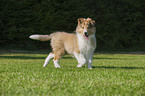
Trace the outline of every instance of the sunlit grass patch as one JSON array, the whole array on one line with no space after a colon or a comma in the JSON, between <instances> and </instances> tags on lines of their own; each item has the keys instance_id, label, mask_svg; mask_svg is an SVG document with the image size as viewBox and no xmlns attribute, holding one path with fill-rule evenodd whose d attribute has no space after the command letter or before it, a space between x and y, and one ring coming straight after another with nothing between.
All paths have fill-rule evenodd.
<instances>
[{"instance_id":1,"label":"sunlit grass patch","mask_svg":"<svg viewBox=\"0 0 145 96\"><path fill-rule=\"evenodd\" d=\"M122 54L95 54L93 60L93 69L91 70L87 69L85 66L82 68L78 68L76 67L77 63L76 59L72 58L72 56L68 55L67 55L61 60L60 61L61 69L56 69L54 66L52 61L51 60L47 67L43 68L43 64L47 54L17 54L9 53L7 54L0 54L0 73L1 75L0 94L5 96L9 95L13 95L17 96L22 95L28 96L26 95L43 95L48 96L52 95L63 96L73 95L78 96L94 96L99 95L107 96L105 95L113 96L111 95L132 96L145 95L145 55Z\"/></svg>"}]
</instances>

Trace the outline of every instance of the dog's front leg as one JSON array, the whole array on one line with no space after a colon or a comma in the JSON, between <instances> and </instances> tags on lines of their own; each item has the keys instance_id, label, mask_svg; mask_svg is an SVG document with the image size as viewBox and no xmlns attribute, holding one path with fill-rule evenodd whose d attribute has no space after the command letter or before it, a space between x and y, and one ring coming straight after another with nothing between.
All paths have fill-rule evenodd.
<instances>
[{"instance_id":1,"label":"dog's front leg","mask_svg":"<svg viewBox=\"0 0 145 96\"><path fill-rule=\"evenodd\" d=\"M93 53L92 52L88 54L87 57L87 67L90 69L92 69L92 65L91 67L92 63Z\"/></svg>"},{"instance_id":2,"label":"dog's front leg","mask_svg":"<svg viewBox=\"0 0 145 96\"><path fill-rule=\"evenodd\" d=\"M59 60L53 60L55 68L61 68L59 64Z\"/></svg>"},{"instance_id":3,"label":"dog's front leg","mask_svg":"<svg viewBox=\"0 0 145 96\"><path fill-rule=\"evenodd\" d=\"M78 67L82 67L86 62L86 60L83 54L79 53L74 53L74 55L76 58L78 62L77 68Z\"/></svg>"}]
</instances>

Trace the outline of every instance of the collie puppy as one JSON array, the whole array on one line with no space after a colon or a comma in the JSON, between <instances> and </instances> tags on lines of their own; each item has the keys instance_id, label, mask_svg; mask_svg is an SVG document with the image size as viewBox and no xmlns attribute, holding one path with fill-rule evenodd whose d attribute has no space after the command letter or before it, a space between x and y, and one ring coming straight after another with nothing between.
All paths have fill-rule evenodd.
<instances>
[{"instance_id":1,"label":"collie puppy","mask_svg":"<svg viewBox=\"0 0 145 96\"><path fill-rule=\"evenodd\" d=\"M96 30L95 25L95 21L90 18L84 19L86 18L79 18L78 20L78 24L76 28L76 33L56 32L55 32L49 35L31 35L29 38L36 40L45 41L51 40L51 43L52 51L45 60L45 62L43 66L44 68L49 63L50 59L54 58L53 59L54 65L56 68L60 68L59 61L65 53L66 52L73 55L77 59L78 63L77 67L81 67L85 64L87 63L87 67L90 69L92 69L92 66L91 68L93 54L96 47L96 41L95 34Z\"/></svg>"}]
</instances>

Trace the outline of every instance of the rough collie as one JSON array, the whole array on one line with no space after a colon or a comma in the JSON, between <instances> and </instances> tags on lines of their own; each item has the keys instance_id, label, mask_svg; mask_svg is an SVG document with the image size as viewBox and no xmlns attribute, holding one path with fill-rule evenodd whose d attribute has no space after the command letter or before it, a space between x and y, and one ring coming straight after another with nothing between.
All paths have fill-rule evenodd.
<instances>
[{"instance_id":1,"label":"rough collie","mask_svg":"<svg viewBox=\"0 0 145 96\"><path fill-rule=\"evenodd\" d=\"M93 54L96 47L96 41L95 34L96 30L95 25L95 21L90 18L84 19L86 18L79 18L78 20L78 24L76 28L76 33L56 32L55 32L49 35L31 35L29 38L36 40L45 41L51 40L51 43L52 51L45 60L45 62L43 66L44 68L49 63L50 59L54 58L53 59L54 65L56 68L60 68L59 61L65 53L66 52L73 55L77 59L78 63L77 67L81 67L85 64L87 63L87 67L90 69L92 69L92 66L91 68Z\"/></svg>"}]
</instances>

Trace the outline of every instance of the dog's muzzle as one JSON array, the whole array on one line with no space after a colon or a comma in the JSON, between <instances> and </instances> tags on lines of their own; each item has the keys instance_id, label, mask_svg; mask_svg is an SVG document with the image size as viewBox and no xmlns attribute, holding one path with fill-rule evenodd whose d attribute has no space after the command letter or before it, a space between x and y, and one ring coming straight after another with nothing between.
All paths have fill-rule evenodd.
<instances>
[{"instance_id":1,"label":"dog's muzzle","mask_svg":"<svg viewBox=\"0 0 145 96\"><path fill-rule=\"evenodd\" d=\"M85 30L84 35L85 39L88 39L88 32L86 31Z\"/></svg>"}]
</instances>

